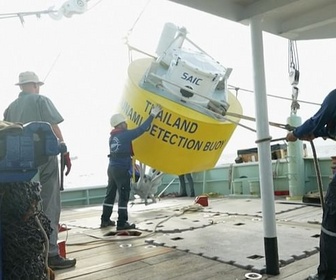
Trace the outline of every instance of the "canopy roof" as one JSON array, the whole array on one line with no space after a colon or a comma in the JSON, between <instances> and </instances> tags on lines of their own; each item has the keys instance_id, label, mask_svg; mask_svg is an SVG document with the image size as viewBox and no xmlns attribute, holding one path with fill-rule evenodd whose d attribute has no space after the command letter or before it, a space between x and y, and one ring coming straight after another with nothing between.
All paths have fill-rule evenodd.
<instances>
[{"instance_id":1,"label":"canopy roof","mask_svg":"<svg viewBox=\"0 0 336 280\"><path fill-rule=\"evenodd\" d=\"M257 17L261 17L262 21L262 30L291 40L304 40L315 39L336 38L336 0L206 0L168 0L170 1L203 11L229 20L248 25L250 18Z\"/></svg>"}]
</instances>

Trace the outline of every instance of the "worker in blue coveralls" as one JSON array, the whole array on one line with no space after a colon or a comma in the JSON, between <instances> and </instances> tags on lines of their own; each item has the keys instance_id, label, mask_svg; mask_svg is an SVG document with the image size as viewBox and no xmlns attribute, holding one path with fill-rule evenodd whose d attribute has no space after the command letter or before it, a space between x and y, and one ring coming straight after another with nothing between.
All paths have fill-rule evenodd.
<instances>
[{"instance_id":1,"label":"worker in blue coveralls","mask_svg":"<svg viewBox=\"0 0 336 280\"><path fill-rule=\"evenodd\" d=\"M320 239L320 262L317 270L317 274L309 276L307 279L312 280L332 280L336 275L336 173L329 184L324 201L324 205L321 230ZM286 141L306 140L310 141L317 137L321 137L325 139L329 138L336 139L336 88L327 95L318 111L310 118L304 122L304 123L287 134Z\"/></svg>"},{"instance_id":2,"label":"worker in blue coveralls","mask_svg":"<svg viewBox=\"0 0 336 280\"><path fill-rule=\"evenodd\" d=\"M129 201L130 191L130 182L131 176L130 172L132 164L133 149L132 148L132 141L142 135L150 126L154 118L159 114L162 109L158 104L152 107L149 117L139 127L129 130L127 128L126 118L121 114L116 114L111 117L110 121L111 127L114 127L110 134L109 143L110 152L109 156L108 175L108 183L106 191L106 195L103 204L103 208L100 227L103 228L116 225L114 221L110 220L112 214L117 190L119 195L118 208L117 230L126 230L135 228L135 224L128 223L128 213L127 206Z\"/></svg>"},{"instance_id":3,"label":"worker in blue coveralls","mask_svg":"<svg viewBox=\"0 0 336 280\"><path fill-rule=\"evenodd\" d=\"M40 88L44 83L40 81L38 77L34 72L28 71L19 74L19 81L16 85L20 87L21 91L17 99L13 101L5 111L4 116L4 121L26 123L34 121L43 121L49 123L54 133L66 151L66 147L61 130L58 124L65 121L52 102L48 97L39 94ZM59 252L58 242L58 231L61 209L59 169L57 156L49 156L46 162L38 167L38 174L40 183L42 187L41 191L42 207L45 214L50 221L52 232L49 238L49 245L48 264L51 269L63 269L73 267L76 263L76 259L62 257ZM61 156L63 156L67 169L65 174L68 175L71 168L71 162L68 151Z\"/></svg>"}]
</instances>

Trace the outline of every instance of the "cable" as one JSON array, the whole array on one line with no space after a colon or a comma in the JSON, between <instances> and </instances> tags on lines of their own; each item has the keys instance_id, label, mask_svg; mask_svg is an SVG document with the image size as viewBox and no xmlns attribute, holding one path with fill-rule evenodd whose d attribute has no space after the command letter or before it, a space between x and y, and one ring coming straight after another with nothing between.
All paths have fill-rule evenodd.
<instances>
[{"instance_id":1,"label":"cable","mask_svg":"<svg viewBox=\"0 0 336 280\"><path fill-rule=\"evenodd\" d=\"M130 240L147 238L155 234L158 227L160 225L165 222L174 217L178 217L186 213L186 212L190 212L203 211L203 206L197 203L194 203L194 204L187 206L181 208L179 212L172 215L157 223L154 228L150 233L143 235L135 237L134 236L130 237L124 237L123 240ZM107 236L101 237L91 234L81 233L84 235L96 239L94 240L85 242L73 243L68 243L67 245L69 246L86 245L94 243L105 242L109 241L112 242L120 242L120 239L117 239L113 236Z\"/></svg>"},{"instance_id":2,"label":"cable","mask_svg":"<svg viewBox=\"0 0 336 280\"><path fill-rule=\"evenodd\" d=\"M319 103L307 101L297 99L298 102L305 103L307 104L320 106L321 104ZM275 95L267 94L267 96L268 96L280 99L288 100L292 101L292 98L289 98L277 96Z\"/></svg>"},{"instance_id":3,"label":"cable","mask_svg":"<svg viewBox=\"0 0 336 280\"><path fill-rule=\"evenodd\" d=\"M92 9L101 3L103 0L100 0L98 1L92 6L88 9L86 10L88 11ZM87 0L88 3L90 0Z\"/></svg>"},{"instance_id":4,"label":"cable","mask_svg":"<svg viewBox=\"0 0 336 280\"><path fill-rule=\"evenodd\" d=\"M273 122L269 122L269 125L280 128L290 131L292 131L295 127L292 126L288 124L284 124ZM226 115L243 119L256 122L256 118L251 117L242 115L237 113L230 112L226 112Z\"/></svg>"},{"instance_id":5,"label":"cable","mask_svg":"<svg viewBox=\"0 0 336 280\"><path fill-rule=\"evenodd\" d=\"M311 147L312 149L314 164L315 169L317 178L318 187L320 199L322 210L324 210L324 206L323 189L323 185L322 181L321 176L319 165L317 160L317 156L315 147L313 141L314 140L310 140Z\"/></svg>"},{"instance_id":6,"label":"cable","mask_svg":"<svg viewBox=\"0 0 336 280\"><path fill-rule=\"evenodd\" d=\"M129 62L132 62L133 58L132 57L132 50L134 50L139 51L135 48L130 46L128 38L132 33L136 25L145 11L151 0L148 0L147 2L141 11L131 27L127 32L126 36L125 37L125 44L126 44L128 48L128 52Z\"/></svg>"},{"instance_id":7,"label":"cable","mask_svg":"<svg viewBox=\"0 0 336 280\"><path fill-rule=\"evenodd\" d=\"M42 80L44 83L53 69L61 54L61 52L60 52L55 59L50 68L44 79Z\"/></svg>"},{"instance_id":8,"label":"cable","mask_svg":"<svg viewBox=\"0 0 336 280\"><path fill-rule=\"evenodd\" d=\"M37 218L37 214L35 214L34 217L37 224L38 225L45 240L45 247L46 245L45 252L45 265L46 269L47 279L50 280L50 272L48 264L49 245L49 240L47 235L38 217Z\"/></svg>"},{"instance_id":9,"label":"cable","mask_svg":"<svg viewBox=\"0 0 336 280\"><path fill-rule=\"evenodd\" d=\"M252 90L242 88L232 85L228 85L228 88L236 91L236 96L239 90L245 92L254 93L254 91ZM267 94L267 96L280 99L292 101L292 98L283 97L275 95L269 94ZM302 103L306 103L307 104L320 106L322 104L313 102L301 100L298 99L297 101Z\"/></svg>"}]
</instances>

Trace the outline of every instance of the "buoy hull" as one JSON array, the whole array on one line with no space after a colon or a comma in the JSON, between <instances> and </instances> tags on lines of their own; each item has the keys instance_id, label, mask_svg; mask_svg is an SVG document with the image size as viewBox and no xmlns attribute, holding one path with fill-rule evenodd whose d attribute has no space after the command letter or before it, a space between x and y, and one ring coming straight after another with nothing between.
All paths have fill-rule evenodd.
<instances>
[{"instance_id":1,"label":"buoy hull","mask_svg":"<svg viewBox=\"0 0 336 280\"><path fill-rule=\"evenodd\" d=\"M128 77L121 100L119 110L126 116L129 129L135 128L145 121L149 114L153 104L160 104L163 108L162 112L158 115L147 132L133 142L133 148L136 159L144 163L165 173L174 174L182 174L200 171L213 168L217 162L234 131L237 125L227 121L220 121L186 106L182 102L178 103L164 97L153 92L143 89L139 84L151 62L150 58L133 61L129 66ZM237 113L241 113L241 105L230 92L229 97L230 109Z\"/></svg>"}]
</instances>

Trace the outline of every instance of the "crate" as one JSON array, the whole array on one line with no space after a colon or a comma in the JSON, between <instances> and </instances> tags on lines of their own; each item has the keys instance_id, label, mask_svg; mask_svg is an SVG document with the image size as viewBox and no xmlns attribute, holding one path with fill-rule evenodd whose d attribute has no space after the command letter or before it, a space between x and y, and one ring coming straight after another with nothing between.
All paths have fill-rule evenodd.
<instances>
[{"instance_id":1,"label":"crate","mask_svg":"<svg viewBox=\"0 0 336 280\"><path fill-rule=\"evenodd\" d=\"M271 153L272 159L281 159L286 157L287 155L287 144L274 144L276 145L271 145Z\"/></svg>"}]
</instances>

